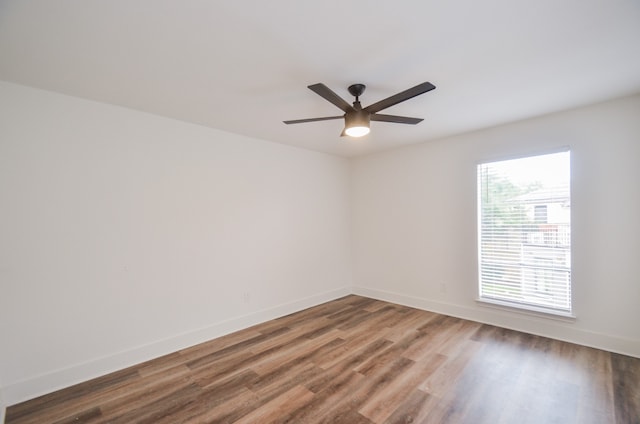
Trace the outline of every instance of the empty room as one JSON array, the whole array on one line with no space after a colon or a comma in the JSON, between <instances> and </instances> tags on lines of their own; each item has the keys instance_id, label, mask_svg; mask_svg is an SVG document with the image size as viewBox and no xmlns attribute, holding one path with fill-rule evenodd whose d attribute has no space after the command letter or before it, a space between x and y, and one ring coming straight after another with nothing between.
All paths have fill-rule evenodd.
<instances>
[{"instance_id":1,"label":"empty room","mask_svg":"<svg viewBox=\"0 0 640 424\"><path fill-rule=\"evenodd\" d=\"M0 0L0 423L327 423L640 424L640 5L634 0L536 1L346 1Z\"/></svg>"}]
</instances>

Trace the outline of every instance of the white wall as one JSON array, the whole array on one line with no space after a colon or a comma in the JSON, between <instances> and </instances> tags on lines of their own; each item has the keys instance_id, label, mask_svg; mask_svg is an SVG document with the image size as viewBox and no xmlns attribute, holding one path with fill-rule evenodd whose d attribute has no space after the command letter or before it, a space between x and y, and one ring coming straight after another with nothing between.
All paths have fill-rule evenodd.
<instances>
[{"instance_id":1,"label":"white wall","mask_svg":"<svg viewBox=\"0 0 640 424\"><path fill-rule=\"evenodd\" d=\"M356 159L352 169L354 260L355 292L480 321L581 343L640 357L640 95L560 113ZM476 303L477 279L476 164L481 161L553 151L567 145L572 151L572 254L575 322L566 322L492 309Z\"/></svg>"},{"instance_id":2,"label":"white wall","mask_svg":"<svg viewBox=\"0 0 640 424\"><path fill-rule=\"evenodd\" d=\"M6 409L2 387L0 384L0 423L4 423L4 421Z\"/></svg>"},{"instance_id":3,"label":"white wall","mask_svg":"<svg viewBox=\"0 0 640 424\"><path fill-rule=\"evenodd\" d=\"M335 157L235 135L122 108L0 82L0 375L7 405L283 314L347 294L350 289L349 162Z\"/></svg>"}]
</instances>

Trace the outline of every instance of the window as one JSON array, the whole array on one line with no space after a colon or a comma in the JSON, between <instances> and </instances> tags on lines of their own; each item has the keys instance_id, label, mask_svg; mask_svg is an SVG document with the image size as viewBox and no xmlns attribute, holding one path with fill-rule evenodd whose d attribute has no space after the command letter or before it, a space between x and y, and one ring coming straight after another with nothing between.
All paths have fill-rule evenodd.
<instances>
[{"instance_id":1,"label":"window","mask_svg":"<svg viewBox=\"0 0 640 424\"><path fill-rule=\"evenodd\" d=\"M479 278L479 300L562 315L571 315L570 180L570 151L496 162L478 164Z\"/></svg>"},{"instance_id":2,"label":"window","mask_svg":"<svg viewBox=\"0 0 640 424\"><path fill-rule=\"evenodd\" d=\"M540 223L546 223L547 219L547 206L546 204L544 205L535 205L534 214L534 216L535 222Z\"/></svg>"}]
</instances>

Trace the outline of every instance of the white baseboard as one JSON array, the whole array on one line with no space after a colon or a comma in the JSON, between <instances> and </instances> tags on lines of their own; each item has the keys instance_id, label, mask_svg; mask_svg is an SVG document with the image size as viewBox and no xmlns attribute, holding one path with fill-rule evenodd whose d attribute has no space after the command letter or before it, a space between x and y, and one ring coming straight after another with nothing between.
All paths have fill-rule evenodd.
<instances>
[{"instance_id":1,"label":"white baseboard","mask_svg":"<svg viewBox=\"0 0 640 424\"><path fill-rule=\"evenodd\" d=\"M446 303L382 290L360 287L353 287L353 294L386 301L420 309L501 327L578 344L634 357L640 358L640 341L618 337L577 328L574 322L563 321L498 309L487 306L470 307Z\"/></svg>"},{"instance_id":2,"label":"white baseboard","mask_svg":"<svg viewBox=\"0 0 640 424\"><path fill-rule=\"evenodd\" d=\"M207 327L118 353L89 361L2 387L0 393L4 396L3 405L12 405L97 377L213 339L245 328L351 294L351 289L346 287L305 298L214 324Z\"/></svg>"}]
</instances>

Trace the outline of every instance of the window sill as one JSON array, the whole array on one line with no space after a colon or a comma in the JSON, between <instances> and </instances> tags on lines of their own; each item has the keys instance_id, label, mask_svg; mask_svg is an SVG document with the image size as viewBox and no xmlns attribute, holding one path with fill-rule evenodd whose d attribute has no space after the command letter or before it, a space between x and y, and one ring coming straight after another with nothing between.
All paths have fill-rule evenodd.
<instances>
[{"instance_id":1,"label":"window sill","mask_svg":"<svg viewBox=\"0 0 640 424\"><path fill-rule=\"evenodd\" d=\"M525 315L552 319L567 322L576 322L576 317L573 313L549 310L545 308L522 304L515 304L494 299L477 298L475 302L482 306L505 311L513 312Z\"/></svg>"}]
</instances>

